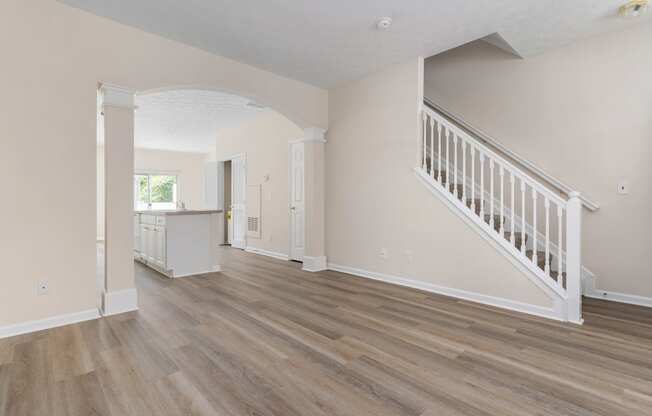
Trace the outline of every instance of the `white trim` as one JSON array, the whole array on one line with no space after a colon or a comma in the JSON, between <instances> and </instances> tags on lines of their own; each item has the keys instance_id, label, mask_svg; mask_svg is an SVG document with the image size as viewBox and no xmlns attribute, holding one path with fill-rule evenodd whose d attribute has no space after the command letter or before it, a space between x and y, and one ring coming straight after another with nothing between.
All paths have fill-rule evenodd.
<instances>
[{"instance_id":1,"label":"white trim","mask_svg":"<svg viewBox=\"0 0 652 416\"><path fill-rule=\"evenodd\" d=\"M525 275L532 282L547 293L550 297L565 301L565 294L563 290L559 288L555 281L545 275L543 270L529 262L525 263L520 260L521 252L507 240L494 238L489 225L481 218L473 213L466 207L466 203L459 200L451 193L442 191L438 182L430 182L434 181L431 177L422 172L421 168L413 168L417 177L431 193L439 198L449 209L452 212L465 221L468 226L487 241Z\"/></svg>"},{"instance_id":2,"label":"white trim","mask_svg":"<svg viewBox=\"0 0 652 416\"><path fill-rule=\"evenodd\" d=\"M100 318L100 314L98 309L90 309L82 311L61 315L48 318L0 327L0 339L39 331L63 326Z\"/></svg>"},{"instance_id":3,"label":"white trim","mask_svg":"<svg viewBox=\"0 0 652 416\"><path fill-rule=\"evenodd\" d=\"M327 256L312 257L314 256L304 256L303 265L302 270L310 272L316 272L323 271L328 269Z\"/></svg>"},{"instance_id":4,"label":"white trim","mask_svg":"<svg viewBox=\"0 0 652 416\"><path fill-rule=\"evenodd\" d=\"M332 263L328 263L328 269L331 270L350 274L361 277L412 288L453 297L479 303L542 317L559 321L566 321L562 308L553 300L553 307L549 308L544 307L478 293L453 288L445 287L417 280L364 270Z\"/></svg>"},{"instance_id":5,"label":"white trim","mask_svg":"<svg viewBox=\"0 0 652 416\"><path fill-rule=\"evenodd\" d=\"M99 88L101 93L102 107L115 107L135 110L137 108L134 101L135 91L128 88L123 87L106 83L102 83Z\"/></svg>"},{"instance_id":6,"label":"white trim","mask_svg":"<svg viewBox=\"0 0 652 416\"><path fill-rule=\"evenodd\" d=\"M583 279L583 295L589 298L599 299L635 305L647 307L652 307L652 297L646 297L642 296L610 291L602 290L595 287L595 280L594 276L589 276Z\"/></svg>"},{"instance_id":7,"label":"white trim","mask_svg":"<svg viewBox=\"0 0 652 416\"><path fill-rule=\"evenodd\" d=\"M311 142L326 143L325 135L327 130L321 128L315 127L304 128L304 137L294 140L288 142L291 144L305 142Z\"/></svg>"},{"instance_id":8,"label":"white trim","mask_svg":"<svg viewBox=\"0 0 652 416\"><path fill-rule=\"evenodd\" d=\"M454 114L428 98L424 96L424 101L426 105L434 109L469 133L480 141L485 143L493 147L544 180L558 190L568 195L573 189L560 180L549 174L522 156L510 150L504 145L484 132L466 122L458 115ZM580 194L580 198L584 207L591 211L596 211L600 208L599 204Z\"/></svg>"},{"instance_id":9,"label":"white trim","mask_svg":"<svg viewBox=\"0 0 652 416\"><path fill-rule=\"evenodd\" d=\"M175 275L173 272L171 276L167 276L174 279L179 278L190 277L199 275L213 273L222 271L221 270L221 266L217 265L215 266L214 266L212 270L207 271L195 272L187 274L183 274Z\"/></svg>"},{"instance_id":10,"label":"white trim","mask_svg":"<svg viewBox=\"0 0 652 416\"><path fill-rule=\"evenodd\" d=\"M289 260L289 255L282 253L272 251L263 249L256 248L254 247L248 246L245 248L245 252L261 255L287 261Z\"/></svg>"},{"instance_id":11,"label":"white trim","mask_svg":"<svg viewBox=\"0 0 652 416\"><path fill-rule=\"evenodd\" d=\"M105 292L103 295L103 316L109 316L119 314L136 310L138 310L138 296L136 287L113 292Z\"/></svg>"}]
</instances>

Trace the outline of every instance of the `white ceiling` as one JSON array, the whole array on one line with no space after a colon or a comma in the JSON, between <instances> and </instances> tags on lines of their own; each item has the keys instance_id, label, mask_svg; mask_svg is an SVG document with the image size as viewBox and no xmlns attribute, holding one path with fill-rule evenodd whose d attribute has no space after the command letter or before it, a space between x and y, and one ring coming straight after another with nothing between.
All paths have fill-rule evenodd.
<instances>
[{"instance_id":1,"label":"white ceiling","mask_svg":"<svg viewBox=\"0 0 652 416\"><path fill-rule=\"evenodd\" d=\"M248 106L249 100L239 96L214 91L202 90L185 89L158 92L136 96L137 109L135 113L135 146L139 148L159 149L177 151L207 153L214 149L218 130L226 128L234 128L252 119L265 110Z\"/></svg>"},{"instance_id":2,"label":"white ceiling","mask_svg":"<svg viewBox=\"0 0 652 416\"><path fill-rule=\"evenodd\" d=\"M631 25L650 18L626 19L617 16L618 8L627 0L312 0L59 0L66 3L138 28L289 77L322 87L331 87L375 71L389 64L400 62L417 55L430 56L494 33L499 33L517 54L526 57L569 43L578 38ZM393 18L393 26L384 33L375 29L375 22L384 15Z\"/></svg>"}]
</instances>

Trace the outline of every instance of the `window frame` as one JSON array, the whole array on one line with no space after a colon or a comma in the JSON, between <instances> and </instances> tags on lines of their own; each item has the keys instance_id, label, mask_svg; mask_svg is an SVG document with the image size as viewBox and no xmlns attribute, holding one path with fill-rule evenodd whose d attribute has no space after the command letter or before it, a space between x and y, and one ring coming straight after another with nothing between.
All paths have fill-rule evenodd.
<instances>
[{"instance_id":1,"label":"window frame","mask_svg":"<svg viewBox=\"0 0 652 416\"><path fill-rule=\"evenodd\" d=\"M135 170L133 177L134 194L133 201L134 210L139 211L156 211L175 210L179 201L181 201L180 172L176 171L152 170ZM156 208L152 205L151 198L151 176L170 176L175 178L175 184L176 188L175 197L175 201L171 203L169 207L160 207ZM139 176L148 176L148 201L145 208L139 207L138 202L138 183L136 179Z\"/></svg>"}]
</instances>

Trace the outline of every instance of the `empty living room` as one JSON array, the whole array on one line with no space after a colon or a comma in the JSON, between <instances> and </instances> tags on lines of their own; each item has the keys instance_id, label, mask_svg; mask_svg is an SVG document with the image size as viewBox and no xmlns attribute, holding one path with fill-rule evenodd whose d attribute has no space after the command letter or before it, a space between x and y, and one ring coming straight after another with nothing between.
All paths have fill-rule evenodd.
<instances>
[{"instance_id":1,"label":"empty living room","mask_svg":"<svg viewBox=\"0 0 652 416\"><path fill-rule=\"evenodd\" d=\"M0 204L0 416L367 416L652 416L652 273L647 261L652 240L652 0L330 0L192 0L3 0L1 6L0 173L9 190Z\"/></svg>"}]
</instances>

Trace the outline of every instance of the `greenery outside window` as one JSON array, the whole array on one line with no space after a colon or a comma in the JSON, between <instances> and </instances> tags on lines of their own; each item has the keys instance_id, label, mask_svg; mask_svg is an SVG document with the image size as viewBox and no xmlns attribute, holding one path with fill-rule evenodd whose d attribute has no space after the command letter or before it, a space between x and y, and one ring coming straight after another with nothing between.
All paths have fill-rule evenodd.
<instances>
[{"instance_id":1,"label":"greenery outside window","mask_svg":"<svg viewBox=\"0 0 652 416\"><path fill-rule=\"evenodd\" d=\"M162 174L136 174L134 177L134 193L135 197L134 206L136 210L171 210L177 208L178 192L178 178L176 175Z\"/></svg>"}]
</instances>

